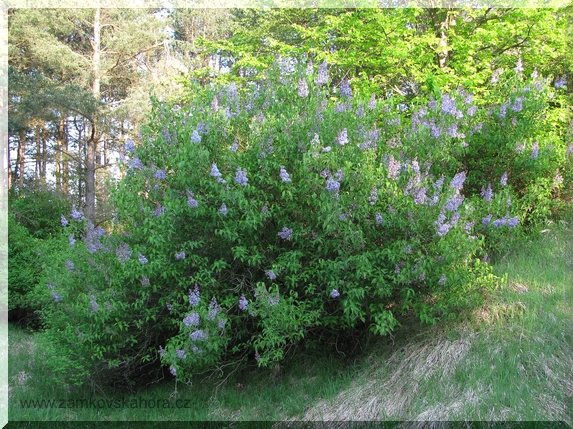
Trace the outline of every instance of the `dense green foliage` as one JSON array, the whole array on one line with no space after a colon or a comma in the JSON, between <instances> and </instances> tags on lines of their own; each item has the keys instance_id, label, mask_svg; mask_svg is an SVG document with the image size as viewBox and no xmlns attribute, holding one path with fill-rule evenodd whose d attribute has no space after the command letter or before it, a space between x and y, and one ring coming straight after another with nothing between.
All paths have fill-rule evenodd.
<instances>
[{"instance_id":1,"label":"dense green foliage","mask_svg":"<svg viewBox=\"0 0 573 429\"><path fill-rule=\"evenodd\" d=\"M399 100L354 97L347 81L334 92L325 66L294 67L286 61L270 69L265 80L239 87L235 85L190 86L186 96L176 105L155 101L151 117L138 144L127 142L126 174L113 195L117 213L113 235L86 222L78 211L62 221L70 248L36 292L45 322L49 362L60 379L80 383L89 375L96 383L123 376L129 383L159 358L181 380L218 365L256 359L263 367L283 358L286 349L311 334L326 334L356 329L384 335L396 328L399 315L413 314L426 324L444 317L454 317L461 309L480 302L486 289L498 281L482 258L486 248L494 248L519 232L523 225L550 214L552 200L564 183L555 177L568 158L564 142L540 120L556 90L541 76L524 77L519 65L506 73L478 105L466 90L430 94L405 105Z\"/></svg>"}]
</instances>

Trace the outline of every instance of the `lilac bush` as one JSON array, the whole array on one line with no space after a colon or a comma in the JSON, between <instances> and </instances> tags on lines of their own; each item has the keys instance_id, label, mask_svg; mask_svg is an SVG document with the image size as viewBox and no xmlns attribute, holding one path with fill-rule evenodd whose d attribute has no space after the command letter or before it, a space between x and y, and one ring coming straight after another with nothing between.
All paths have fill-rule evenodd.
<instances>
[{"instance_id":1,"label":"lilac bush","mask_svg":"<svg viewBox=\"0 0 573 429\"><path fill-rule=\"evenodd\" d=\"M268 80L252 86L224 85L192 88L176 110L155 100L150 121L125 163L126 175L112 195L117 209L117 235L103 234L91 224L74 247L74 269L63 274L52 290L42 289L53 315L54 338L57 326L68 326L68 335L56 343L85 353L86 347L75 341L72 325L87 336L87 326L96 323L101 332L115 331L99 339L91 338L99 347L98 357L112 367L120 362L157 359L179 380L227 361L241 362L256 356L258 365L269 365L282 358L285 349L312 331L370 330L382 336L394 330L401 314L415 314L424 324L455 315L462 308L480 302L483 290L497 282L489 264L482 262L485 250L520 230L536 211L541 198L548 198L546 179L555 187L556 161L564 157L564 146L554 137L552 150L527 119L542 114L547 87L537 91L521 74L505 85L505 75L497 76L491 99L481 100L461 90L417 100L405 109L398 109L403 100L383 99L353 91L351 82L341 82L338 93L332 91L325 63L286 75L276 68L269 70ZM525 141L538 155L515 151L515 141ZM96 361L69 358L87 372ZM121 320L120 328L109 328L110 320ZM164 144L166 128L170 130L171 144ZM66 225L66 238L78 224ZM82 277L93 279L90 291Z\"/></svg>"}]
</instances>

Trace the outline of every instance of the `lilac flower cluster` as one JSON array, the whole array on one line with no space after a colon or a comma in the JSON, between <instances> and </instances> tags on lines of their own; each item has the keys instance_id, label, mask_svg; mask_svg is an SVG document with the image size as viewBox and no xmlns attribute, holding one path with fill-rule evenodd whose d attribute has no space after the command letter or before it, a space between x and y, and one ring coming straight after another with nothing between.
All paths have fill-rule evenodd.
<instances>
[{"instance_id":1,"label":"lilac flower cluster","mask_svg":"<svg viewBox=\"0 0 573 429\"><path fill-rule=\"evenodd\" d=\"M219 212L224 215L227 215L228 211L227 207L225 203L223 203L220 208Z\"/></svg>"},{"instance_id":2,"label":"lilac flower cluster","mask_svg":"<svg viewBox=\"0 0 573 429\"><path fill-rule=\"evenodd\" d=\"M456 174L450 183L450 187L459 190L461 190L465 181L466 177L466 173L467 172L463 171L461 172Z\"/></svg>"},{"instance_id":3,"label":"lilac flower cluster","mask_svg":"<svg viewBox=\"0 0 573 429\"><path fill-rule=\"evenodd\" d=\"M186 354L184 350L180 349L177 349L176 351L177 357L181 359L185 359L186 358Z\"/></svg>"},{"instance_id":4,"label":"lilac flower cluster","mask_svg":"<svg viewBox=\"0 0 573 429\"><path fill-rule=\"evenodd\" d=\"M377 225L381 225L384 221L383 217L382 216L379 212L376 212L375 215Z\"/></svg>"},{"instance_id":5,"label":"lilac flower cluster","mask_svg":"<svg viewBox=\"0 0 573 429\"><path fill-rule=\"evenodd\" d=\"M166 179L167 177L166 171L158 169L155 173L154 176L155 178L160 179Z\"/></svg>"},{"instance_id":6,"label":"lilac flower cluster","mask_svg":"<svg viewBox=\"0 0 573 429\"><path fill-rule=\"evenodd\" d=\"M352 98L352 92L349 81L345 79L341 82L340 89L340 95L348 99Z\"/></svg>"},{"instance_id":7,"label":"lilac flower cluster","mask_svg":"<svg viewBox=\"0 0 573 429\"><path fill-rule=\"evenodd\" d=\"M204 341L208 339L208 334L202 330L196 330L189 335L192 340L195 341Z\"/></svg>"},{"instance_id":8,"label":"lilac flower cluster","mask_svg":"<svg viewBox=\"0 0 573 429\"><path fill-rule=\"evenodd\" d=\"M190 138L190 142L193 144L197 144L201 142L202 138L197 129L194 129Z\"/></svg>"},{"instance_id":9,"label":"lilac flower cluster","mask_svg":"<svg viewBox=\"0 0 573 429\"><path fill-rule=\"evenodd\" d=\"M158 217L164 214L165 213L165 209L164 206L159 203L157 203L156 208L154 211L154 215Z\"/></svg>"},{"instance_id":10,"label":"lilac flower cluster","mask_svg":"<svg viewBox=\"0 0 573 429\"><path fill-rule=\"evenodd\" d=\"M66 262L66 266L68 270L68 272L72 272L74 269L74 265L72 261L71 260L67 260Z\"/></svg>"},{"instance_id":11,"label":"lilac flower cluster","mask_svg":"<svg viewBox=\"0 0 573 429\"><path fill-rule=\"evenodd\" d=\"M273 295L269 295L267 301L270 306L275 306L279 304L279 299L280 299L278 291L277 293Z\"/></svg>"},{"instance_id":12,"label":"lilac flower cluster","mask_svg":"<svg viewBox=\"0 0 573 429\"><path fill-rule=\"evenodd\" d=\"M446 281L446 275L444 274L443 273L438 281L438 284L442 286L445 285Z\"/></svg>"},{"instance_id":13,"label":"lilac flower cluster","mask_svg":"<svg viewBox=\"0 0 573 429\"><path fill-rule=\"evenodd\" d=\"M232 144L230 149L232 152L236 152L238 149L238 143L237 139L235 139Z\"/></svg>"},{"instance_id":14,"label":"lilac flower cluster","mask_svg":"<svg viewBox=\"0 0 573 429\"><path fill-rule=\"evenodd\" d=\"M500 180L500 184L503 186L507 186L508 176L507 172L504 172Z\"/></svg>"},{"instance_id":15,"label":"lilac flower cluster","mask_svg":"<svg viewBox=\"0 0 573 429\"><path fill-rule=\"evenodd\" d=\"M298 96L302 98L308 97L309 93L309 91L307 83L305 79L299 79L298 86Z\"/></svg>"},{"instance_id":16,"label":"lilac flower cluster","mask_svg":"<svg viewBox=\"0 0 573 429\"><path fill-rule=\"evenodd\" d=\"M196 284L194 288L195 289L189 289L189 293L188 296L189 302L192 306L196 306L199 304L200 300L200 293Z\"/></svg>"},{"instance_id":17,"label":"lilac flower cluster","mask_svg":"<svg viewBox=\"0 0 573 429\"><path fill-rule=\"evenodd\" d=\"M565 87L567 82L566 77L566 75L563 75L562 77L555 81L554 86L557 89L563 88Z\"/></svg>"},{"instance_id":18,"label":"lilac flower cluster","mask_svg":"<svg viewBox=\"0 0 573 429\"><path fill-rule=\"evenodd\" d=\"M100 241L101 236L105 234L105 230L100 227L95 228L93 224L88 220L86 236L84 238L84 242L88 251L92 254L104 248L103 244Z\"/></svg>"},{"instance_id":19,"label":"lilac flower cluster","mask_svg":"<svg viewBox=\"0 0 573 429\"><path fill-rule=\"evenodd\" d=\"M291 179L288 173L284 167L285 166L281 166L280 169L280 176L283 182L291 182Z\"/></svg>"},{"instance_id":20,"label":"lilac flower cluster","mask_svg":"<svg viewBox=\"0 0 573 429\"><path fill-rule=\"evenodd\" d=\"M340 296L340 292L339 294L338 290L334 289L330 292L331 299L332 298L334 299Z\"/></svg>"},{"instance_id":21,"label":"lilac flower cluster","mask_svg":"<svg viewBox=\"0 0 573 429\"><path fill-rule=\"evenodd\" d=\"M243 186L247 186L248 179L247 176L247 171L246 169L242 169L239 167L237 167L235 178L236 183L237 183Z\"/></svg>"},{"instance_id":22,"label":"lilac flower cluster","mask_svg":"<svg viewBox=\"0 0 573 429\"><path fill-rule=\"evenodd\" d=\"M275 280L277 278L276 274L272 271L274 270L268 270L270 271L266 271L265 273L268 277L271 280Z\"/></svg>"},{"instance_id":23,"label":"lilac flower cluster","mask_svg":"<svg viewBox=\"0 0 573 429\"><path fill-rule=\"evenodd\" d=\"M388 175L387 177L391 179L397 180L401 170L401 164L400 160L396 159L395 159L393 155L390 155L387 166L388 168Z\"/></svg>"},{"instance_id":24,"label":"lilac flower cluster","mask_svg":"<svg viewBox=\"0 0 573 429\"><path fill-rule=\"evenodd\" d=\"M209 312L207 318L212 321L214 320L220 310L220 307L215 297L213 297L209 305Z\"/></svg>"},{"instance_id":25,"label":"lilac flower cluster","mask_svg":"<svg viewBox=\"0 0 573 429\"><path fill-rule=\"evenodd\" d=\"M481 193L482 198L486 201L491 201L494 195L491 186L491 184L488 184L487 190L486 188L482 186Z\"/></svg>"},{"instance_id":26,"label":"lilac flower cluster","mask_svg":"<svg viewBox=\"0 0 573 429\"><path fill-rule=\"evenodd\" d=\"M190 312L183 320L183 324L188 327L197 326L198 326L200 322L200 318L199 314L195 312Z\"/></svg>"},{"instance_id":27,"label":"lilac flower cluster","mask_svg":"<svg viewBox=\"0 0 573 429\"><path fill-rule=\"evenodd\" d=\"M142 162L140 161L138 157L133 157L130 161L130 167L134 169L140 169L144 168L144 166Z\"/></svg>"},{"instance_id":28,"label":"lilac flower cluster","mask_svg":"<svg viewBox=\"0 0 573 429\"><path fill-rule=\"evenodd\" d=\"M99 310L99 305L96 301L96 296L92 294L88 297L90 297L90 303L91 309L89 310L93 313L97 312L98 308Z\"/></svg>"},{"instance_id":29,"label":"lilac flower cluster","mask_svg":"<svg viewBox=\"0 0 573 429\"><path fill-rule=\"evenodd\" d=\"M219 109L218 99L216 95L215 95L211 103L211 109L215 112L217 112Z\"/></svg>"},{"instance_id":30,"label":"lilac flower cluster","mask_svg":"<svg viewBox=\"0 0 573 429\"><path fill-rule=\"evenodd\" d=\"M336 142L340 145L345 145L349 143L348 134L347 128L344 128L343 130L339 132L338 136L336 138Z\"/></svg>"},{"instance_id":31,"label":"lilac flower cluster","mask_svg":"<svg viewBox=\"0 0 573 429\"><path fill-rule=\"evenodd\" d=\"M216 164L217 163L213 163L211 167L210 175L214 177L221 177L221 173L220 173Z\"/></svg>"},{"instance_id":32,"label":"lilac flower cluster","mask_svg":"<svg viewBox=\"0 0 573 429\"><path fill-rule=\"evenodd\" d=\"M377 102L376 99L374 92L371 96L371 97L368 104L368 108L371 110L375 110Z\"/></svg>"},{"instance_id":33,"label":"lilac flower cluster","mask_svg":"<svg viewBox=\"0 0 573 429\"><path fill-rule=\"evenodd\" d=\"M292 238L293 230L289 228L285 227L284 227L281 232L278 233L278 237L279 235L282 239L290 241Z\"/></svg>"},{"instance_id":34,"label":"lilac flower cluster","mask_svg":"<svg viewBox=\"0 0 573 429\"><path fill-rule=\"evenodd\" d=\"M61 215L61 225L64 227L68 226L69 224L68 220L63 216L65 215Z\"/></svg>"},{"instance_id":35,"label":"lilac flower cluster","mask_svg":"<svg viewBox=\"0 0 573 429\"><path fill-rule=\"evenodd\" d=\"M125 243L121 243L119 247L117 248L116 253L119 262L123 264L124 263L130 259L131 255L131 251L129 247L130 246Z\"/></svg>"},{"instance_id":36,"label":"lilac flower cluster","mask_svg":"<svg viewBox=\"0 0 573 429\"><path fill-rule=\"evenodd\" d=\"M139 262L143 265L147 263L148 263L148 261L146 257L140 253L138 251L138 258Z\"/></svg>"},{"instance_id":37,"label":"lilac flower cluster","mask_svg":"<svg viewBox=\"0 0 573 429\"><path fill-rule=\"evenodd\" d=\"M187 202L187 206L194 208L198 207L198 203L197 200L194 199L194 193L191 191L187 191L188 198Z\"/></svg>"},{"instance_id":38,"label":"lilac flower cluster","mask_svg":"<svg viewBox=\"0 0 573 429\"><path fill-rule=\"evenodd\" d=\"M124 149L126 153L130 153L136 150L136 148L135 144L132 139L127 139L124 145Z\"/></svg>"},{"instance_id":39,"label":"lilac flower cluster","mask_svg":"<svg viewBox=\"0 0 573 429\"><path fill-rule=\"evenodd\" d=\"M315 80L315 83L319 86L325 85L328 81L328 67L326 59L318 66L318 74Z\"/></svg>"},{"instance_id":40,"label":"lilac flower cluster","mask_svg":"<svg viewBox=\"0 0 573 429\"><path fill-rule=\"evenodd\" d=\"M75 206L73 206L71 215L73 219L77 222L81 222L84 218L84 214L80 211L76 210Z\"/></svg>"},{"instance_id":41,"label":"lilac flower cluster","mask_svg":"<svg viewBox=\"0 0 573 429\"><path fill-rule=\"evenodd\" d=\"M69 239L69 243L70 247L74 247L76 241L73 236L73 234L70 234Z\"/></svg>"},{"instance_id":42,"label":"lilac flower cluster","mask_svg":"<svg viewBox=\"0 0 573 429\"><path fill-rule=\"evenodd\" d=\"M246 296L242 295L241 296L239 300L239 306L240 310L244 311L246 310L248 305L248 300L244 297Z\"/></svg>"},{"instance_id":43,"label":"lilac flower cluster","mask_svg":"<svg viewBox=\"0 0 573 429\"><path fill-rule=\"evenodd\" d=\"M182 251L180 252L175 254L175 258L178 260L185 259L186 255L184 251Z\"/></svg>"},{"instance_id":44,"label":"lilac flower cluster","mask_svg":"<svg viewBox=\"0 0 573 429\"><path fill-rule=\"evenodd\" d=\"M378 201L378 195L376 187L373 187L368 198L368 200L370 203L370 205L375 205Z\"/></svg>"},{"instance_id":45,"label":"lilac flower cluster","mask_svg":"<svg viewBox=\"0 0 573 429\"><path fill-rule=\"evenodd\" d=\"M532 147L531 152L531 158L532 160L537 158L538 157L539 143L537 142L535 142Z\"/></svg>"},{"instance_id":46,"label":"lilac flower cluster","mask_svg":"<svg viewBox=\"0 0 573 429\"><path fill-rule=\"evenodd\" d=\"M263 146L262 142L261 144L261 148L262 150L259 156L261 158L265 158L269 155L273 154L274 150L273 145L273 138L274 137L270 136L267 141L265 145Z\"/></svg>"}]
</instances>

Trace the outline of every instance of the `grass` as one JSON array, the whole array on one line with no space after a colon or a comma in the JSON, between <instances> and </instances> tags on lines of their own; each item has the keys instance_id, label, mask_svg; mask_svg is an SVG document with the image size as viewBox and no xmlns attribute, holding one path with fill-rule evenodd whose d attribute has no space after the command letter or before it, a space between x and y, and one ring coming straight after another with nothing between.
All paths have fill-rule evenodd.
<instances>
[{"instance_id":1,"label":"grass","mask_svg":"<svg viewBox=\"0 0 573 429\"><path fill-rule=\"evenodd\" d=\"M178 409L24 408L20 406L20 399L74 399L90 397L75 390L44 384L42 376L42 352L35 346L34 335L16 327L10 326L10 375L9 412L10 420L31 420L180 421L255 420L277 421L324 420L463 421L562 421L573 426L573 223L560 222L549 225L540 237L498 258L494 265L498 274L507 274L507 281L489 297L486 304L455 324L443 324L428 328L406 323L390 337L383 338L371 345L350 363L336 355L321 355L316 352L305 352L285 365L271 370L256 370L252 368L230 377L222 384L218 379L177 386L177 394L173 382L161 384L127 400L188 400L187 407ZM409 427L425 427L423 422Z\"/></svg>"}]
</instances>

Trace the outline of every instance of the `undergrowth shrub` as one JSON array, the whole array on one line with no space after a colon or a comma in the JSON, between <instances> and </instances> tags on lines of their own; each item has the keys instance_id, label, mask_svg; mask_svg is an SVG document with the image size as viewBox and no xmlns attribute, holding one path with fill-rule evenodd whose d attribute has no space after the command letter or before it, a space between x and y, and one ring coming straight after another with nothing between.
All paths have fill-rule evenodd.
<instances>
[{"instance_id":1,"label":"undergrowth shrub","mask_svg":"<svg viewBox=\"0 0 573 429\"><path fill-rule=\"evenodd\" d=\"M86 223L78 211L61 219L70 242L67 267L57 266L38 293L53 353L50 361L64 380L83 381L88 374L104 374L109 366L130 380L156 358L179 379L186 380L198 372L253 358L263 367L282 359L286 348L314 332L333 332L364 328L383 336L397 327L399 314L415 314L424 324L455 316L461 309L480 303L485 290L498 282L489 265L482 260L484 244L495 245L516 234L531 217L546 215L555 186L552 178L565 158L563 143L535 124L544 109L543 100L551 90L540 77L509 76L507 84L493 87L491 100L475 101L462 90L405 106L373 96L355 95L348 81L332 89L325 63L317 68L287 71L274 67L265 81L241 85L191 85L182 100L174 105L154 100L150 121L138 143L126 141L124 161L127 173L112 195L118 213L113 235Z\"/></svg>"}]
</instances>

